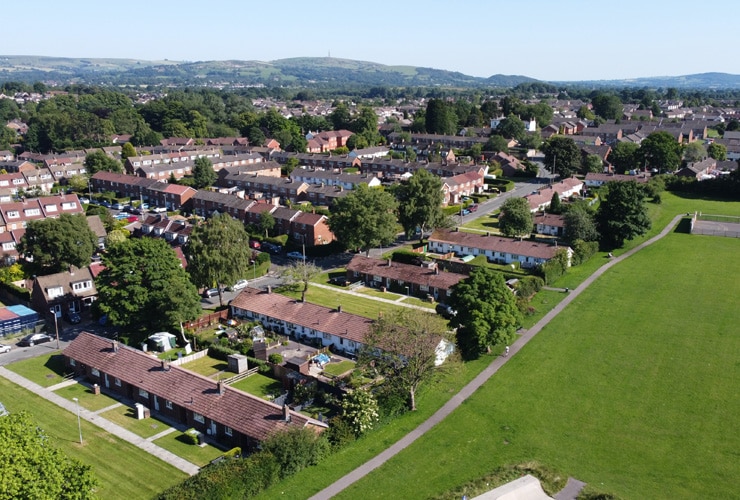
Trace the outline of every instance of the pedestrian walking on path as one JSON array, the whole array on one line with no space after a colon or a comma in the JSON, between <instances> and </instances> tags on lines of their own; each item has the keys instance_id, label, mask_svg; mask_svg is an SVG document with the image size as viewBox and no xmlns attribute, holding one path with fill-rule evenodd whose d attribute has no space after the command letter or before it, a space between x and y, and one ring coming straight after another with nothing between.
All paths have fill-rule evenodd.
<instances>
[{"instance_id":1,"label":"pedestrian walking on path","mask_svg":"<svg viewBox=\"0 0 740 500\"><path fill-rule=\"evenodd\" d=\"M504 355L508 357L510 348L509 348L508 344L505 348L505 353Z\"/></svg>"}]
</instances>

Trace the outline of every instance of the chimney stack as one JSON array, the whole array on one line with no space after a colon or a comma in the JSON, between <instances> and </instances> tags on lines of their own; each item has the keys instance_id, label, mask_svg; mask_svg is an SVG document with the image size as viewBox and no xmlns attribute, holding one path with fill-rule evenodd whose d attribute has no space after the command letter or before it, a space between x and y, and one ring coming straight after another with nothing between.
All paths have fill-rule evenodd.
<instances>
[{"instance_id":1,"label":"chimney stack","mask_svg":"<svg viewBox=\"0 0 740 500\"><path fill-rule=\"evenodd\" d=\"M271 285L268 285L267 288L267 293L270 294L272 293L272 289Z\"/></svg>"},{"instance_id":2,"label":"chimney stack","mask_svg":"<svg viewBox=\"0 0 740 500\"><path fill-rule=\"evenodd\" d=\"M391 267L392 265L392 260L393 259L389 258L387 260L388 267Z\"/></svg>"},{"instance_id":3,"label":"chimney stack","mask_svg":"<svg viewBox=\"0 0 740 500\"><path fill-rule=\"evenodd\" d=\"M337 312L341 313L342 312L342 308L341 304L338 304L337 308Z\"/></svg>"},{"instance_id":4,"label":"chimney stack","mask_svg":"<svg viewBox=\"0 0 740 500\"><path fill-rule=\"evenodd\" d=\"M112 343L112 348L114 353L117 353L119 348L118 341L116 340L115 339Z\"/></svg>"},{"instance_id":5,"label":"chimney stack","mask_svg":"<svg viewBox=\"0 0 740 500\"><path fill-rule=\"evenodd\" d=\"M283 417L285 422L289 422L291 421L291 417L289 409L287 405L288 404L283 404Z\"/></svg>"},{"instance_id":6,"label":"chimney stack","mask_svg":"<svg viewBox=\"0 0 740 500\"><path fill-rule=\"evenodd\" d=\"M218 389L219 395L224 395L225 391L225 385L223 381L219 379L218 384Z\"/></svg>"}]
</instances>

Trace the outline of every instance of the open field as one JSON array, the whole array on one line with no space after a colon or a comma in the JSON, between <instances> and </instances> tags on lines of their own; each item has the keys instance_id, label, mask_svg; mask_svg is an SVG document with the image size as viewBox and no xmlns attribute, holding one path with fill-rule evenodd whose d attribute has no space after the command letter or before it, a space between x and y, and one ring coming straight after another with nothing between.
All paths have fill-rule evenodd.
<instances>
[{"instance_id":1,"label":"open field","mask_svg":"<svg viewBox=\"0 0 740 500\"><path fill-rule=\"evenodd\" d=\"M537 460L623 498L734 498L740 489L740 477L737 473L737 451L740 447L740 401L737 397L737 382L740 378L740 337L734 334L739 319L734 291L740 263L736 257L740 244L738 240L674 233L622 263L594 283L456 412L401 454L341 494L340 498L425 498L485 474L499 465Z\"/></svg>"},{"instance_id":2,"label":"open field","mask_svg":"<svg viewBox=\"0 0 740 500\"><path fill-rule=\"evenodd\" d=\"M75 413L68 412L4 379L0 379L0 398L9 411L14 412L24 410L29 412L40 427L46 431L52 444L61 449L68 455L93 466L93 470L100 483L96 496L102 499L120 499L149 498L184 479L186 474L145 452L85 421L82 421L83 445L79 446L77 420Z\"/></svg>"}]
</instances>

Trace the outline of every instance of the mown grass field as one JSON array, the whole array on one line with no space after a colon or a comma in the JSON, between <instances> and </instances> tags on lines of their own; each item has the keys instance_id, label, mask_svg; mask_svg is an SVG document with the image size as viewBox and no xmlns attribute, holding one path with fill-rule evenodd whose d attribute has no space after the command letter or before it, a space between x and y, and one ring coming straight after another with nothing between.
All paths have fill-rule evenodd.
<instances>
[{"instance_id":1,"label":"mown grass field","mask_svg":"<svg viewBox=\"0 0 740 500\"><path fill-rule=\"evenodd\" d=\"M740 379L738 321L736 276L740 273L740 240L674 233L623 262L594 283L456 412L401 454L341 494L338 498L424 498L483 475L499 465L537 460L599 488L626 498L732 498L740 489L737 461L740 444L740 400L737 396L737 383Z\"/></svg>"},{"instance_id":2,"label":"mown grass field","mask_svg":"<svg viewBox=\"0 0 740 500\"><path fill-rule=\"evenodd\" d=\"M74 413L66 411L47 401L4 379L0 379L0 399L9 411L14 412L24 410L30 413L39 426L46 431L53 445L63 450L66 454L92 466L94 472L100 483L96 495L102 499L119 499L150 498L165 489L183 480L186 474L147 453L85 421L82 421L83 445L79 445L77 418Z\"/></svg>"}]
</instances>

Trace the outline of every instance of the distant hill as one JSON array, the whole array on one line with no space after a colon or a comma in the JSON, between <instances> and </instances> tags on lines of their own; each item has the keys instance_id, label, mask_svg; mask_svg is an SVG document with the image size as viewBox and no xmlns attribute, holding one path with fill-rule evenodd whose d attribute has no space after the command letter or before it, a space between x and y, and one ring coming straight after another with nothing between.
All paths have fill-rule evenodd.
<instances>
[{"instance_id":1,"label":"distant hill","mask_svg":"<svg viewBox=\"0 0 740 500\"><path fill-rule=\"evenodd\" d=\"M0 56L0 81L49 82L61 84L74 83L98 85L195 85L232 86L279 85L309 87L354 86L428 86L467 87L513 87L525 83L547 83L527 76L495 74L487 78L473 77L462 73L430 68L410 66L392 66L371 62L328 57L305 57L282 59L268 62L232 60L187 62L105 58L66 58L35 56ZM621 80L575 81L550 83L596 87L663 87L710 89L740 89L740 76L723 73L703 73L694 75L640 78Z\"/></svg>"},{"instance_id":2,"label":"distant hill","mask_svg":"<svg viewBox=\"0 0 740 500\"><path fill-rule=\"evenodd\" d=\"M557 83L563 84L599 87L636 87L659 88L696 89L740 89L740 75L716 72L703 73L678 76L644 77L632 79L612 80L602 80L559 82Z\"/></svg>"},{"instance_id":3,"label":"distant hill","mask_svg":"<svg viewBox=\"0 0 740 500\"><path fill-rule=\"evenodd\" d=\"M439 86L462 87L495 86L510 87L521 83L538 81L524 76L500 75L484 78L469 76L462 73L429 68L409 66L391 66L370 62L327 57L283 59L269 62L236 60L184 62L166 61L148 61L128 59L100 59L58 58L38 56L0 56L0 81L38 81L68 83L107 84L129 84L133 85L150 84L202 85L207 83L223 85L282 85L315 86L350 85L373 86Z\"/></svg>"}]
</instances>

